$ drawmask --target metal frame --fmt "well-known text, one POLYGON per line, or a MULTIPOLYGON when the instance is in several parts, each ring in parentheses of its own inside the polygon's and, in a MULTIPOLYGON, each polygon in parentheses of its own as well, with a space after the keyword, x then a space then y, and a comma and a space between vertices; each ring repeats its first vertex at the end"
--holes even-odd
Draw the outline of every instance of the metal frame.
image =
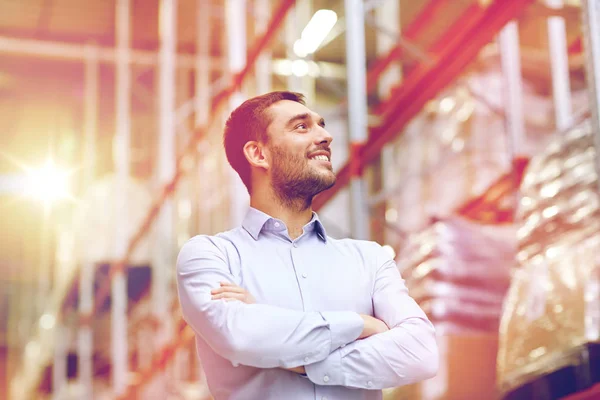
MULTIPOLYGON (((348 120, 349 142, 350 149, 349 154, 350 159, 354 158, 354 153, 363 146, 367 138, 367 121, 368 109, 367 105, 366 72, 365 23, 365 14, 363 0, 345 0, 346 18, 346 27, 347 80, 348 90, 348 120)), ((368 185, 360 170, 355 168, 350 179, 350 210, 351 232, 354 239, 370 240, 369 214, 366 201, 368 190, 368 185)))
MULTIPOLYGON (((162 232, 170 232, 171 226, 166 227, 170 207, 165 208, 183 173, 182 159, 191 154, 214 122, 209 116, 224 107, 230 98, 234 98, 229 107, 238 103, 240 88, 258 58, 264 64, 269 56, 259 56, 279 27, 294 1, 284 0, 274 12, 269 24, 244 62, 231 63, 232 76, 230 84, 210 100, 210 93, 206 92, 196 98, 195 104, 197 128, 185 153, 176 160, 173 142, 175 134, 174 86, 174 72, 176 67, 195 68, 198 82, 206 82, 210 71, 223 66, 224 60, 215 60, 200 52, 193 56, 176 55, 173 45, 175 39, 173 12, 177 0, 161 0, 172 11, 160 14, 170 28, 161 30, 165 42, 158 59, 154 53, 133 51, 128 48, 128 34, 123 33, 128 24, 124 23, 125 3, 129 13, 129 0, 119 0, 121 11, 117 28, 120 33, 119 48, 115 50, 91 46, 86 47, 87 53, 79 54, 81 46, 65 47, 45 44, 34 50, 41 43, 18 41, 32 47, 18 49, 15 42, 0 37, 0 51, 86 61, 89 68, 89 84, 93 86, 98 64, 105 62, 116 63, 118 69, 117 78, 117 169, 120 180, 128 176, 128 148, 130 125, 129 117, 131 76, 130 64, 160 65, 161 106, 160 111, 160 138, 165 141, 159 148, 171 151, 160 158, 160 183, 163 189, 144 223, 133 238, 123 240, 123 231, 116 231, 115 238, 120 258, 111 269, 111 280, 104 282, 95 300, 95 308, 89 297, 79 311, 83 322, 90 319, 109 294, 111 281, 115 304, 113 337, 127 338, 126 324, 123 332, 124 305, 127 299, 124 286, 123 268, 142 237, 147 234, 155 218, 162 232)), ((410 39, 416 37, 436 13, 441 13, 450 0, 432 0, 425 6, 425 10, 406 31, 403 37, 409 41, 394 47, 366 75, 364 53, 364 12, 360 9, 365 6, 361 0, 346 0, 346 7, 360 11, 347 20, 352 46, 348 48, 349 103, 351 123, 352 161, 338 173, 338 186, 316 198, 314 206, 318 209, 348 182, 360 190, 353 190, 354 206, 366 205, 364 179, 361 174, 365 166, 379 156, 385 146, 401 133, 401 129, 431 98, 450 82, 476 55, 481 47, 490 41, 503 25, 524 9, 532 0, 497 0, 487 7, 472 6, 458 23, 448 30, 444 38, 426 52, 422 62, 377 110, 384 123, 367 133, 366 114, 366 96, 375 86, 380 76, 403 51, 410 51, 410 39), (356 46, 356 40, 362 41, 362 46, 356 46)), ((113 380, 115 397, 124 399, 163 369, 177 348, 193 339, 193 332, 180 320, 171 331, 181 333, 172 341, 160 339, 161 348, 149 367, 140 372, 138 380, 129 386, 127 380, 127 347, 113 347, 114 366, 122 378, 113 380)), ((352 211, 359 218, 353 225, 353 237, 368 237, 368 211, 361 209, 352 211)), ((91 330, 83 323, 80 327, 80 355, 91 354, 91 330)), ((230 45, 230 59, 237 57, 246 57, 246 43, 235 48, 230 45)), ((156 303, 170 296, 157 286, 153 291, 156 303)), ((201 36, 208 31, 199 26, 199 48, 202 48, 201 36)), ((165 311, 163 301, 159 314, 170 316, 170 310, 165 311)), ((81 286, 90 294, 88 277, 81 286)), ((260 87, 267 87, 268 78, 262 77, 260 87)), ((89 380, 87 374, 80 379, 87 385, 89 380)), ((90 113, 86 120, 92 121, 97 117, 90 113)), ((87 277, 94 266, 86 266, 87 277)), ((232 32, 230 39, 241 35, 232 32)), ((90 128, 90 136, 97 128, 90 128)), ((90 95, 90 108, 94 97, 90 95)))
POLYGON ((367 143, 359 152, 355 160, 345 165, 338 173, 338 182, 335 187, 316 197, 313 207, 318 210, 349 182, 353 169, 357 168, 361 169, 378 156, 385 144, 396 138, 401 132, 406 123, 419 112, 427 101, 432 98, 454 78, 466 66, 473 60, 483 46, 493 40, 495 34, 509 21, 520 13, 532 0, 497 0, 484 9, 476 5, 467 10, 465 14, 443 35, 444 39, 434 46, 436 62, 432 65, 419 65, 395 92, 391 99, 386 101, 378 111, 385 116, 385 121, 376 128, 371 129, 367 143))
MULTIPOLYGON (((582 16, 584 39, 584 50, 587 55, 586 74, 588 82, 590 97, 591 120, 594 133, 596 152, 596 171, 599 178, 600 176, 600 5, 597 0, 582 0, 582 16)), ((600 190, 600 178, 598 184, 600 190)))
MULTIPOLYGON (((118 192, 114 196, 118 196, 117 221, 125 221, 127 216, 126 189, 130 174, 131 94, 130 45, 131 35, 130 29, 131 7, 130 0, 118 0, 116 6, 116 34, 117 50, 115 90, 116 127, 115 142, 115 166, 118 192)), ((118 263, 111 271, 111 339, 111 353, 112 365, 111 372, 113 393, 118 396, 126 391, 128 374, 127 309, 127 294, 126 275, 124 269, 125 263, 118 263), (123 340, 114 340, 117 337, 123 340)), ((128 239, 124 225, 116 225, 114 235, 114 249, 118 260, 126 254, 126 246, 128 239)), ((96 302, 96 307, 103 303, 96 302)))

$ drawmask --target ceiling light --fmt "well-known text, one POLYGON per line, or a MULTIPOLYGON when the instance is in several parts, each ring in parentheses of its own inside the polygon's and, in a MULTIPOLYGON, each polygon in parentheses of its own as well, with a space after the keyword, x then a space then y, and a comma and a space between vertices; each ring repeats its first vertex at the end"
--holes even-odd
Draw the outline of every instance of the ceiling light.
POLYGON ((321 9, 316 12, 303 30, 300 39, 294 43, 294 52, 300 57, 304 57, 315 52, 327 36, 336 23, 337 21, 337 15, 333 10, 321 9))
POLYGON ((294 60, 292 64, 292 74, 298 77, 302 77, 306 76, 309 72, 309 66, 307 62, 299 59, 300 60, 294 60))

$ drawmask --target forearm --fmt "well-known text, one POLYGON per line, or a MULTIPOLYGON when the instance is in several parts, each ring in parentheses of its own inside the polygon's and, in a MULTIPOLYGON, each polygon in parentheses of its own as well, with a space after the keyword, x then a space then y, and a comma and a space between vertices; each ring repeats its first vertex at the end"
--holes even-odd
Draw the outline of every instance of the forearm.
POLYGON ((290 310, 263 304, 245 304, 237 301, 229 302, 218 300, 201 301, 197 295, 192 298, 180 294, 184 317, 194 330, 220 355, 230 360, 234 363, 263 368, 294 367, 323 360, 336 349, 355 340, 362 331, 362 320, 357 314, 350 312, 321 313, 290 310))
POLYGON ((305 366, 307 376, 313 383, 321 385, 339 385, 353 388, 372 389, 379 389, 402 386, 430 378, 436 374, 439 362, 437 346, 433 327, 427 319, 414 318, 405 321, 399 326, 388 331, 362 340, 358 340, 335 351, 323 361, 311 364, 305 366))

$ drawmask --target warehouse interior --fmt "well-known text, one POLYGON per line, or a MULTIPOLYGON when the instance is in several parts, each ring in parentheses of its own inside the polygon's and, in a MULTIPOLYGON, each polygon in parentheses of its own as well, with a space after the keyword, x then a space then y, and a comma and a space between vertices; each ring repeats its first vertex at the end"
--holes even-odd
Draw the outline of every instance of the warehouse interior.
POLYGON ((589 0, 89 0, 0 0, 0 395, 1 399, 212 399, 201 364, 196 355, 193 332, 181 319, 174 272, 178 249, 194 235, 218 233, 239 225, 249 204, 246 190, 227 162, 222 144, 223 126, 230 112, 245 99, 274 90, 289 90, 304 93, 309 107, 324 116, 331 134, 337 185, 316 197, 313 205, 331 236, 375 240, 392 254, 411 294, 435 325, 441 356, 440 373, 425 382, 383 391, 386 400, 421 399, 600 399, 600 174, 600 2, 589 0))

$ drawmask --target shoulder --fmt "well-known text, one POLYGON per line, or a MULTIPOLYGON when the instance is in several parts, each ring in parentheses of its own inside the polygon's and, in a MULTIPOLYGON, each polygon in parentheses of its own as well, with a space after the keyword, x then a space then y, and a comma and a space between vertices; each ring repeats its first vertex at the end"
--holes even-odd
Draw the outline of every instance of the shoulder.
POLYGON ((373 241, 352 239, 351 238, 337 239, 328 237, 327 240, 330 241, 335 245, 346 251, 351 252, 367 261, 373 262, 376 265, 380 265, 388 261, 393 260, 390 254, 378 243, 373 241))
POLYGON ((227 262, 230 254, 236 253, 236 249, 235 245, 236 239, 244 234, 240 231, 241 227, 232 230, 212 235, 197 235, 187 240, 180 249, 177 259, 177 266, 180 267, 189 261, 194 259, 198 260, 219 260, 227 262))

